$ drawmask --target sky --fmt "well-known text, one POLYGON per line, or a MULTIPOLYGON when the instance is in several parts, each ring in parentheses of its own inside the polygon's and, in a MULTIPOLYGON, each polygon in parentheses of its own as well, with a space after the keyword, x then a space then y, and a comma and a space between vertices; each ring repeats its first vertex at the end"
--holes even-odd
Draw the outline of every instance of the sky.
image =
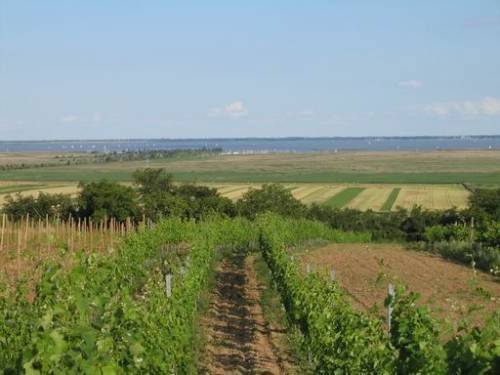
POLYGON ((139 1, 113 0, 57 1, 0 0, 0 140, 138 138, 173 138, 325 136, 390 136, 500 134, 500 0, 386 1, 382 0, 304 1, 139 1))

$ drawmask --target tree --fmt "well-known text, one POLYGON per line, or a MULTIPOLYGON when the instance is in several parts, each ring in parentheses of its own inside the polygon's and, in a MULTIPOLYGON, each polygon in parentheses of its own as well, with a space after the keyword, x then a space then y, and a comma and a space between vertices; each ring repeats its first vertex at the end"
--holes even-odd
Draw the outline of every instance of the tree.
POLYGON ((178 187, 175 193, 186 202, 186 209, 183 216, 187 218, 201 219, 207 216, 217 214, 232 217, 236 216, 236 210, 233 202, 229 199, 220 195, 217 189, 191 184, 185 184, 178 187))
POLYGON ((144 213, 146 217, 154 221, 167 217, 183 217, 188 209, 188 204, 182 197, 175 195, 167 191, 163 191, 144 195, 142 198, 144 213))
POLYGON ((81 189, 78 199, 79 205, 79 215, 82 217, 90 217, 95 221, 99 222, 104 220, 113 218, 119 222, 125 222, 129 217, 134 221, 138 221, 141 214, 141 210, 138 201, 138 197, 136 192, 133 188, 116 183, 103 180, 98 182, 85 183, 81 182, 79 186, 81 189))
POLYGON ((469 196, 469 203, 471 211, 473 212, 475 216, 481 216, 481 213, 488 215, 491 219, 496 221, 500 221, 500 189, 477 189, 469 196))
POLYGON ((272 212, 283 216, 296 217, 301 217, 305 215, 306 210, 306 206, 294 197, 289 190, 285 189, 282 185, 276 184, 264 184, 261 189, 251 189, 243 195, 243 196, 237 203, 237 209, 239 214, 253 220, 258 214, 266 212, 272 212))
POLYGON ((5 199, 3 210, 4 213, 15 219, 19 219, 28 215, 32 218, 45 219, 46 217, 53 218, 59 218, 65 220, 71 215, 75 213, 76 209, 74 200, 68 195, 62 194, 49 194, 40 192, 38 197, 28 196, 23 196, 18 193, 14 196, 8 195, 5 199))
POLYGON ((140 194, 144 196, 150 194, 161 192, 171 192, 174 190, 173 177, 171 174, 166 173, 163 168, 148 168, 144 169, 138 169, 133 173, 133 177, 135 184, 139 186, 138 190, 140 194))

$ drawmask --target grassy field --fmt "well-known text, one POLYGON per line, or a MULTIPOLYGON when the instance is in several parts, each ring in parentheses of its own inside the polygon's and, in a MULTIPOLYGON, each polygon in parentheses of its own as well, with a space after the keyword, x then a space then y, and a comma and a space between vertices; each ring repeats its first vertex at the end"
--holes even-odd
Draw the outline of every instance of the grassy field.
MULTIPOLYGON (((70 166, 62 166, 1 171, 0 180, 55 181, 88 181, 103 178, 116 181, 129 181, 135 168, 162 167, 173 174, 177 180, 187 181, 260 183, 271 182, 294 183, 385 183, 396 184, 400 183, 441 184, 461 183, 482 184, 500 184, 500 151, 434 151, 430 152, 360 152, 314 153, 302 154, 288 153, 245 155, 215 155, 203 158, 121 162, 70 166)), ((13 154, 8 154, 9 161, 13 162, 13 154)), ((0 155, 0 166, 5 156, 0 155)))
MULTIPOLYGON (((59 166, 0 171, 0 204, 6 193, 21 191, 25 194, 35 195, 40 191, 75 193, 77 182, 104 179, 130 183, 133 171, 139 168, 160 167, 173 174, 177 181, 196 182, 217 187, 222 195, 234 200, 238 199, 251 187, 257 187, 264 183, 276 182, 283 183, 297 198, 307 204, 329 202, 335 206, 365 210, 369 209, 384 211, 399 207, 410 208, 415 204, 431 209, 441 209, 455 206, 461 208, 466 206, 469 193, 461 184, 500 186, 500 151, 461 151, 402 152, 364 152, 310 153, 304 154, 288 153, 236 155, 212 155, 200 158, 179 158, 162 160, 119 162, 70 166, 59 166)), ((11 154, 0 154, 0 165, 23 162, 27 164, 54 159, 56 154, 11 154)))
POLYGON ((359 187, 347 187, 341 191, 336 194, 325 202, 324 203, 329 206, 336 208, 341 208, 347 205, 351 201, 358 196, 361 192, 365 190, 365 188, 359 187))
POLYGON ((390 211, 394 205, 398 197, 401 190, 401 188, 393 188, 391 192, 384 203, 382 207, 382 211, 390 211))

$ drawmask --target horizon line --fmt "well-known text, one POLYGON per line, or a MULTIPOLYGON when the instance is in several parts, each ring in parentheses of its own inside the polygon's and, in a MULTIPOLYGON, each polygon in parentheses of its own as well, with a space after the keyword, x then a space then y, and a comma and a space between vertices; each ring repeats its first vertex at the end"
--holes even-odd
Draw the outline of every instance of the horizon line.
POLYGON ((86 138, 48 139, 28 139, 24 140, 20 139, 0 140, 0 143, 15 143, 56 142, 99 142, 122 141, 150 141, 154 140, 159 141, 206 141, 251 140, 309 140, 328 139, 349 140, 356 139, 360 140, 365 139, 433 139, 442 138, 446 139, 459 138, 499 138, 500 134, 460 134, 456 135, 425 135, 403 136, 330 136, 296 136, 274 137, 218 137, 168 138, 164 137, 140 138, 92 138, 84 139, 86 138))

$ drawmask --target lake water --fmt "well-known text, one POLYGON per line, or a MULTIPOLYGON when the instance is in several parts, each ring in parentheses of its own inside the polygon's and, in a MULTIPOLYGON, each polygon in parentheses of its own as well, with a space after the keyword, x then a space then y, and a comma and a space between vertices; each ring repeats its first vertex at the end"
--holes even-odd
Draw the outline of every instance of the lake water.
POLYGON ((219 147, 228 152, 277 152, 281 151, 302 152, 356 150, 388 151, 393 150, 413 150, 460 149, 500 149, 500 135, 498 136, 441 137, 402 137, 380 138, 252 138, 230 139, 154 139, 132 140, 109 140, 35 141, 0 141, 0 152, 19 152, 42 151, 65 152, 88 152, 97 151, 101 152, 120 151, 172 149, 187 149, 214 148, 219 147))

